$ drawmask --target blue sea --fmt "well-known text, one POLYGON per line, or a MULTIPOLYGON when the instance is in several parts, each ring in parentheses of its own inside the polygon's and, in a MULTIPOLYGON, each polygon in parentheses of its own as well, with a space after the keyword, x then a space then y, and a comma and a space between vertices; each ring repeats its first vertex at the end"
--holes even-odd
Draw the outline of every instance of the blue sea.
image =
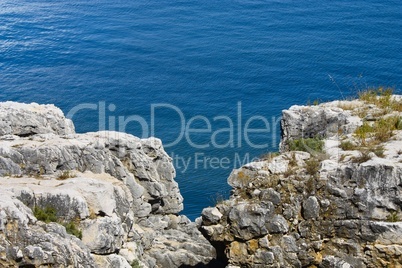
POLYGON ((402 0, 312 1, 269 0, 209 1, 78 1, 0 0, 0 101, 12 100, 22 102, 54 103, 73 119, 78 133, 105 129, 126 131, 140 137, 156 136, 162 140, 177 169, 177 180, 184 198, 185 209, 183 213, 193 219, 199 216, 202 209, 229 195, 230 188, 227 184, 227 178, 233 168, 270 151, 277 151, 280 135, 279 121, 282 110, 292 105, 354 97, 358 91, 368 87, 391 86, 399 93, 402 85, 402 0))

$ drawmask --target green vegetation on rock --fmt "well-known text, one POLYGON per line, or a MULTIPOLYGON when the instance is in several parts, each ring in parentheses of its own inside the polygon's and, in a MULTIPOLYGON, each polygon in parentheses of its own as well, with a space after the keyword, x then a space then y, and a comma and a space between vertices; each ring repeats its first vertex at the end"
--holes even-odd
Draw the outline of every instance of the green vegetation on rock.
POLYGON ((44 209, 37 206, 35 206, 33 210, 34 215, 38 220, 43 221, 46 223, 55 222, 57 222, 56 210, 52 207, 45 207, 44 209))
POLYGON ((66 232, 79 238, 80 240, 82 237, 82 231, 77 228, 77 225, 75 221, 65 222, 62 221, 57 217, 55 208, 47 206, 48 207, 43 208, 36 206, 35 206, 33 210, 34 215, 38 220, 43 221, 46 223, 55 222, 62 225, 66 228, 66 232))
POLYGON ((302 138, 298 139, 292 140, 289 143, 289 149, 292 151, 298 151, 313 152, 322 153, 324 148, 324 142, 322 139, 318 138, 302 138))

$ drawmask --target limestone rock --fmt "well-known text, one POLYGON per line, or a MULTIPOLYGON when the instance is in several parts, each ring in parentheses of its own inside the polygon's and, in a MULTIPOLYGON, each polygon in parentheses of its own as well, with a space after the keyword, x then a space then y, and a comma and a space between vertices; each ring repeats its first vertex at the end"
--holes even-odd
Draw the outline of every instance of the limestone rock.
POLYGON ((145 261, 149 267, 155 267, 152 263, 156 263, 164 267, 179 267, 183 265, 187 265, 194 266, 207 263, 216 257, 216 252, 213 247, 196 228, 196 224, 191 222, 186 216, 168 216, 160 217, 159 215, 150 217, 145 221, 140 222, 140 228, 144 231, 141 235, 149 241, 148 245, 144 245, 144 250, 146 257, 145 261))
POLYGON ((0 252, 6 252, 6 256, 0 257, 0 266, 8 266, 53 265, 59 267, 127 267, 140 264, 144 267, 173 267, 208 264, 215 256, 215 250, 197 229, 196 225, 183 216, 177 216, 183 208, 183 201, 175 177, 175 172, 171 159, 164 150, 161 141, 155 138, 142 139, 123 133, 104 131, 94 133, 76 134, 72 122, 64 117, 61 111, 52 105, 8 103, 0 103, 0 185, 2 196, 0 203, 0 252), (41 210, 48 214, 40 216, 42 220, 55 222, 45 223, 36 219, 32 212, 41 210), (83 240, 66 233, 66 231, 74 233, 83 240))
POLYGON ((216 207, 212 208, 205 208, 202 212, 202 214, 204 218, 204 222, 208 222, 212 224, 215 224, 219 222, 223 215, 222 214, 216 207))
POLYGON ((92 251, 90 252, 95 254, 102 255, 109 254, 118 252, 122 246, 124 241, 124 231, 122 227, 120 218, 116 217, 103 217, 93 220, 87 220, 81 223, 83 236, 82 237, 83 243, 92 251))
POLYGON ((320 206, 318 201, 316 197, 315 196, 311 196, 308 198, 303 203, 303 217, 306 219, 313 219, 318 218, 319 214, 320 206))
MULTIPOLYGON (((370 139, 375 139, 386 133, 366 133, 365 141, 355 130, 364 124, 372 124, 387 117, 399 121, 402 116, 400 112, 355 100, 326 103, 315 106, 294 106, 283 112, 281 151, 280 155, 250 163, 232 171, 228 179, 229 184, 233 188, 229 199, 215 206, 223 216, 212 218, 211 213, 214 208, 204 209, 199 228, 208 239, 220 248, 217 256, 224 255, 228 260, 229 266, 242 267, 389 267, 399 267, 402 262, 401 198, 402 194, 402 130, 393 125, 389 138, 381 143, 377 140, 368 146, 370 139), (289 143, 294 140, 318 137, 322 139, 325 152, 289 152, 289 143), (370 117, 358 115, 370 112, 370 117), (372 150, 369 154, 363 150, 372 150), (356 147, 359 143, 362 147, 356 147)), ((402 101, 399 95, 390 97, 402 101)))
POLYGON ((27 207, 12 194, 1 189, 0 210, 0 247, 5 254, 5 258, 0 258, 0 266, 5 267, 12 267, 20 265, 52 265, 80 267, 97 267, 88 249, 82 243, 79 239, 67 234, 64 227, 58 228, 53 227, 54 223, 47 224, 35 224, 36 220, 32 214, 31 210, 27 207))
POLYGON ((35 103, 27 104, 12 102, 4 102, 0 104, 0 118, 2 119, 0 122, 0 136, 9 135, 14 135, 22 137, 31 136, 35 134, 44 134, 51 133, 59 135, 68 135, 74 133, 74 127, 72 121, 65 118, 61 110, 53 105, 40 105, 35 103))

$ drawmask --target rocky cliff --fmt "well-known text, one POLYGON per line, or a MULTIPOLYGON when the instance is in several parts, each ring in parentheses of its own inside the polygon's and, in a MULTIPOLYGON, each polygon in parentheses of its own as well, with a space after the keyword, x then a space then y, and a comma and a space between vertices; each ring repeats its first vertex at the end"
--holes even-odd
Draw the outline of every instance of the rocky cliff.
POLYGON ((126 134, 114 132, 103 132, 76 134, 72 122, 64 117, 63 113, 52 105, 25 104, 6 102, 0 105, 0 267, 184 267, 208 264, 215 256, 215 250, 188 218, 179 214, 183 206, 171 159, 164 151, 160 140, 154 138, 142 139, 126 134))
POLYGON ((401 267, 402 259, 402 98, 381 90, 362 93, 359 100, 330 102, 314 106, 294 106, 283 112, 281 152, 269 155, 233 171, 227 181, 233 188, 230 199, 218 202, 215 207, 205 208, 196 224, 179 214, 183 207, 171 158, 164 152, 160 139, 140 139, 124 133, 108 132, 76 134, 72 122, 64 117, 59 109, 51 105, 23 104, 7 102, 0 105, 0 267, 204 267, 216 267, 215 258, 227 263, 227 268, 246 267, 401 267))
POLYGON ((197 221, 200 229, 217 249, 219 257, 228 261, 230 267, 402 267, 402 224, 401 220, 402 194, 402 123, 401 117, 402 105, 401 97, 391 95, 389 91, 379 90, 362 93, 359 100, 345 101, 336 101, 315 106, 295 106, 283 111, 281 153, 265 156, 261 161, 253 162, 233 171, 227 181, 233 188, 230 199, 218 202, 215 207, 205 208, 197 221))

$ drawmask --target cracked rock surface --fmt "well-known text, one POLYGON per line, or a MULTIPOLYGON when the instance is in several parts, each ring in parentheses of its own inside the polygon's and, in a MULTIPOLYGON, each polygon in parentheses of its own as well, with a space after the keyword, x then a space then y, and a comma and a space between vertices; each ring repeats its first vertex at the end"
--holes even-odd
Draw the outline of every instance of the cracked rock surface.
POLYGON ((0 104, 0 208, 0 266, 8 267, 33 265, 37 267, 129 267, 136 265, 143 267, 176 267, 206 264, 215 258, 215 250, 192 223, 184 216, 179 215, 183 208, 183 199, 180 193, 171 159, 164 150, 161 141, 155 138, 141 139, 128 134, 107 131, 81 134, 75 134, 72 122, 64 117, 63 113, 53 105, 26 104, 7 102, 0 104), (38 211, 47 214, 38 220, 38 211))

